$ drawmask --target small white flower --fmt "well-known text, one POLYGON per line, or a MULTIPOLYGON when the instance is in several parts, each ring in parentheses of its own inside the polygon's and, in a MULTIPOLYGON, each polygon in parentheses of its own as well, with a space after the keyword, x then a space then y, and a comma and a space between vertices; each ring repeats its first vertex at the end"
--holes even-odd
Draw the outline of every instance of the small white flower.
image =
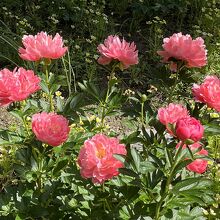
POLYGON ((94 40, 96 40, 96 37, 92 35, 91 34, 91 39, 94 40))
POLYGON ((93 57, 96 61, 99 57, 99 55, 94 55, 93 57))
POLYGON ((214 210, 210 208, 210 214, 215 216, 216 214, 214 210))

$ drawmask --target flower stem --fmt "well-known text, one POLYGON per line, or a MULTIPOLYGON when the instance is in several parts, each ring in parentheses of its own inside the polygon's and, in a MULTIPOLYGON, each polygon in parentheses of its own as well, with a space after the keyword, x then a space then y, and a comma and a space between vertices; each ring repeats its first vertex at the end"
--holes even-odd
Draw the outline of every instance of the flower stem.
POLYGON ((49 75, 48 69, 46 64, 45 66, 46 79, 46 83, 48 88, 49 94, 48 93, 49 96, 50 110, 52 113, 54 111, 53 98, 53 97, 50 90, 49 75))
POLYGON ((172 181, 175 169, 178 163, 179 155, 182 149, 182 147, 184 144, 184 142, 181 142, 181 144, 178 149, 175 155, 173 164, 169 175, 167 179, 164 191, 158 203, 157 203, 155 215, 155 220, 159 220, 161 211, 161 207, 164 201, 169 194, 170 189, 169 188, 170 185, 172 181))
POLYGON ((174 84, 171 88, 170 97, 169 95, 169 100, 167 101, 171 102, 172 98, 177 86, 178 82, 178 76, 181 71, 184 67, 184 65, 182 62, 179 66, 179 68, 177 70, 174 84))
POLYGON ((141 121, 143 127, 144 125, 144 102, 142 102, 141 105, 141 121))
POLYGON ((179 70, 178 72, 177 70, 174 84, 171 88, 171 91, 169 97, 169 103, 170 103, 173 97, 174 93, 175 92, 178 80, 178 76, 179 70))
POLYGON ((114 65, 111 72, 110 73, 108 84, 107 91, 104 103, 103 102, 102 107, 101 122, 101 130, 103 130, 104 126, 104 121, 106 114, 106 109, 108 102, 109 97, 110 95, 111 87, 112 87, 111 83, 110 83, 113 78, 115 69, 116 67, 116 65, 114 65))

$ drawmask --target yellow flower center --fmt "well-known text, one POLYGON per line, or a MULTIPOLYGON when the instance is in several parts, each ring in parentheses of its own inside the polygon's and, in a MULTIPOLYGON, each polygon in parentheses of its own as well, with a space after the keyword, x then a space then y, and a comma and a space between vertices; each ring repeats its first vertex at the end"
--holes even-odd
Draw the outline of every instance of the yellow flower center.
POLYGON ((96 149, 96 156, 100 159, 102 159, 106 154, 105 150, 102 144, 98 143, 96 147, 97 151, 96 149))

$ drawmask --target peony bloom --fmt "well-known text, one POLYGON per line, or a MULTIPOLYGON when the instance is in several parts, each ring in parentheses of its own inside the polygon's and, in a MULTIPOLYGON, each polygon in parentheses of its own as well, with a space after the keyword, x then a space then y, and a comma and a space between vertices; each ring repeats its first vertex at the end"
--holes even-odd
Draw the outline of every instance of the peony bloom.
POLYGON ((126 42, 123 38, 122 42, 119 37, 110 35, 104 42, 104 44, 100 44, 97 48, 101 55, 98 60, 98 63, 104 65, 108 64, 113 60, 118 60, 122 65, 124 69, 127 69, 130 65, 134 65, 138 63, 138 52, 134 43, 135 42, 130 43, 126 42))
POLYGON ((158 51, 157 53, 163 57, 162 63, 163 62, 172 64, 171 65, 171 69, 176 71, 177 67, 177 64, 175 68, 176 61, 184 61, 186 66, 189 67, 201 67, 206 65, 207 63, 207 51, 205 48, 204 41, 201 37, 197 37, 194 41, 190 35, 182 35, 182 33, 176 33, 178 34, 174 34, 169 38, 164 38, 163 42, 165 43, 162 46, 164 50, 162 51, 158 51))
MULTIPOLYGON (((207 160, 198 158, 199 159, 196 159, 191 163, 187 165, 187 169, 194 172, 199 173, 200 173, 200 174, 205 172, 207 168, 208 162, 207 160)), ((193 144, 188 146, 191 150, 192 152, 199 148, 200 147, 202 146, 197 142, 198 143, 193 143, 193 144)), ((206 156, 208 155, 208 151, 204 149, 201 149, 200 151, 195 154, 198 155, 202 155, 206 156)), ((187 148, 186 147, 185 143, 182 148, 183 149, 187 148)), ((180 143, 175 147, 177 148, 179 147, 181 143, 180 143)))
POLYGON ((31 94, 35 92, 40 89, 40 78, 34 74, 35 73, 31 70, 26 70, 23 68, 15 68, 12 73, 9 69, 4 69, 0 71, 0 106, 5 106, 15 101, 21 101, 25 99, 31 94))
POLYGON ((92 178, 92 183, 102 183, 107 180, 119 174, 118 168, 123 168, 123 163, 115 158, 114 158, 113 154, 120 154, 125 155, 127 154, 126 150, 125 145, 119 144, 119 140, 116 138, 110 138, 102 134, 97 134, 90 139, 85 141, 84 145, 81 149, 78 158, 78 163, 80 167, 80 172, 83 178, 92 178))
POLYGON ((38 140, 39 140, 52 146, 58 146, 60 145, 68 139, 68 136, 70 129, 68 125, 68 120, 64 117, 62 115, 58 115, 55 113, 51 113, 41 112, 43 113, 38 113, 33 115, 32 120, 32 129, 38 140))
POLYGON ((200 121, 199 121, 192 117, 185 117, 187 118, 182 118, 178 120, 177 119, 175 130, 176 135, 179 139, 183 141, 189 139, 193 140, 195 142, 199 141, 203 136, 204 131, 204 127, 201 125, 200 121))
MULTIPOLYGON (((13 102, 14 100, 11 96, 11 95, 13 91, 13 85, 16 85, 16 82, 15 77, 14 77, 12 72, 7 69, 4 69, 0 71, 0 106, 5 106, 13 102)), ((15 92, 16 94, 16 90, 15 88, 15 92)))
POLYGON ((171 103, 166 107, 159 108, 158 113, 158 118, 161 123, 167 126, 169 124, 174 124, 178 119, 186 117, 189 115, 187 109, 180 104, 177 104, 171 103))
POLYGON ((20 47, 19 49, 20 57, 25 60, 33 61, 37 61, 43 58, 52 59, 57 59, 63 56, 67 50, 67 47, 63 47, 63 44, 62 37, 57 33, 54 38, 50 35, 49 34, 48 36, 46 32, 41 32, 34 36, 32 35, 24 35, 22 39, 22 42, 24 46, 24 48, 20 47))
POLYGON ((220 80, 215 76, 207 76, 204 81, 201 85, 195 84, 193 86, 192 91, 194 96, 196 100, 197 101, 205 103, 209 106, 208 107, 214 108, 216 111, 220 111, 220 80))

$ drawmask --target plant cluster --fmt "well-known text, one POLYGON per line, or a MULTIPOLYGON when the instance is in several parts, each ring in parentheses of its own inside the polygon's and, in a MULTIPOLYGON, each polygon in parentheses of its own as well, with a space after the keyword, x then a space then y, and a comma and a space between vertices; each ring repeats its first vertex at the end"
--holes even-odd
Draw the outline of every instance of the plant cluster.
POLYGON ((8 111, 19 119, 20 123, 16 129, 0 130, 0 178, 1 182, 0 215, 2 219, 151 219, 215 219, 219 217, 219 184, 220 180, 219 163, 219 114, 219 105, 220 79, 216 76, 207 76, 203 83, 193 84, 192 91, 193 99, 189 97, 183 102, 177 103, 175 96, 182 96, 178 89, 185 74, 196 68, 200 69, 207 64, 207 50, 203 39, 199 37, 194 39, 189 35, 178 33, 164 39, 163 50, 158 52, 174 80, 165 98, 165 104, 155 111, 151 104, 152 91, 148 94, 134 93, 130 90, 125 90, 123 72, 127 72, 140 62, 134 41, 130 43, 116 35, 109 35, 104 43, 97 46, 99 54, 98 63, 109 73, 105 75, 106 87, 84 80, 78 83, 78 91, 74 91, 71 79, 72 68, 67 48, 58 32, 54 37, 43 31, 35 35, 24 35, 18 51, 20 58, 27 61, 30 69, 19 68, 12 71, 6 68, 0 71, 0 107, 7 106, 8 111), (120 132, 120 138, 108 121, 117 117, 123 117, 127 119, 129 131, 126 133, 120 132), (69 91, 62 97, 62 80, 53 71, 59 59, 62 61, 69 91))

